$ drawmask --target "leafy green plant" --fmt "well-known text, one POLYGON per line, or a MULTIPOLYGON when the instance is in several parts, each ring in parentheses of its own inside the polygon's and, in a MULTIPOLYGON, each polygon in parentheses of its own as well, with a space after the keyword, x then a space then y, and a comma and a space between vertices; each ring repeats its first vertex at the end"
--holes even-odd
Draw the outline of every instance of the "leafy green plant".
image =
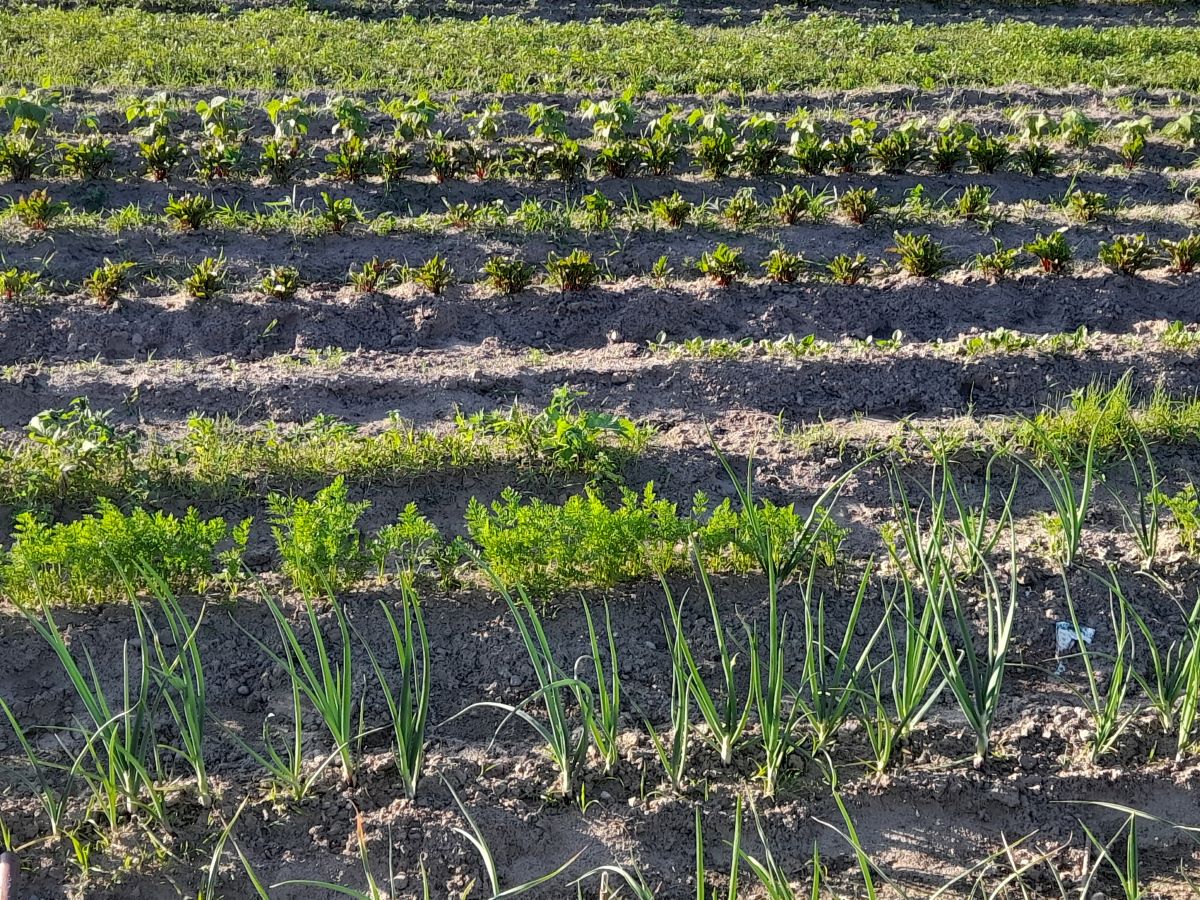
POLYGON ((356 291, 360 293, 373 294, 387 286, 397 273, 398 267, 393 260, 381 260, 376 256, 358 266, 349 268, 348 279, 356 291))
POLYGON ((978 220, 986 217, 990 213, 993 190, 983 185, 973 184, 967 186, 954 201, 954 212, 961 218, 969 220, 978 220))
POLYGON ((499 292, 509 295, 518 293, 529 287, 533 280, 534 270, 532 266, 519 257, 493 256, 488 259, 482 270, 488 285, 499 292))
POLYGON ((169 196, 165 211, 166 216, 179 228, 185 230, 197 231, 205 227, 215 214, 215 207, 210 197, 188 193, 179 197, 169 196))
POLYGON ((1044 237, 1040 232, 1036 235, 1035 239, 1025 245, 1024 249, 1028 252, 1037 257, 1044 272, 1055 274, 1064 274, 1067 270, 1073 256, 1070 246, 1067 242, 1064 230, 1057 230, 1044 237))
POLYGON ((1099 253, 1099 260, 1115 272, 1126 275, 1134 275, 1148 267, 1153 259, 1153 252, 1145 234, 1118 235, 1108 242, 1100 242, 1099 253))
POLYGON ((994 281, 998 281, 1011 273, 1016 266, 1018 255, 1020 251, 1018 248, 1005 248, 998 239, 993 239, 994 248, 992 252, 977 254, 973 262, 974 268, 986 277, 994 281))
POLYGON ((567 138, 563 138, 553 142, 545 158, 546 165, 560 180, 566 183, 573 183, 580 177, 585 165, 585 156, 578 142, 567 138))
POLYGON ((361 215, 351 197, 335 198, 326 192, 322 192, 321 196, 324 208, 318 211, 317 220, 332 233, 341 234, 349 224, 361 220, 361 215))
POLYGON ((300 273, 296 268, 288 266, 271 266, 263 276, 258 287, 262 294, 271 299, 278 300, 289 300, 294 298, 301 284, 300 273))
POLYGON ((0 136, 0 171, 6 172, 10 180, 16 182, 28 181, 41 172, 46 151, 43 145, 36 137, 11 134, 6 136, 0 136))
POLYGON ((226 264, 222 255, 218 257, 206 257, 193 267, 190 275, 184 280, 183 285, 188 296, 195 300, 210 300, 218 297, 226 290, 226 264))
POLYGON ((373 143, 366 140, 360 134, 352 134, 344 140, 338 143, 333 152, 326 156, 326 161, 332 168, 332 177, 341 182, 358 183, 367 177, 379 173, 381 166, 380 156, 373 143))
POLYGON ((905 172, 925 155, 919 128, 915 122, 910 122, 898 127, 884 137, 876 141, 870 148, 869 155, 879 166, 883 172, 891 174, 901 174, 905 172))
POLYGON ((799 170, 808 175, 821 175, 835 160, 829 141, 824 140, 816 133, 793 131, 787 151, 788 155, 794 160, 799 170))
POLYGON ((996 172, 1007 162, 1011 155, 1011 150, 1006 140, 985 134, 977 134, 969 139, 966 143, 966 151, 971 163, 982 174, 991 174, 996 172))
POLYGON ((1059 161, 1058 154, 1050 147, 1039 141, 1034 141, 1026 144, 1019 149, 1014 156, 1017 164, 1033 177, 1053 174, 1057 167, 1059 161))
POLYGON ((57 145, 59 156, 59 166, 64 173, 84 180, 98 179, 112 164, 115 158, 112 148, 112 141, 97 134, 89 134, 73 142, 62 142, 57 145))
POLYGON ((571 292, 587 290, 596 284, 600 276, 600 269, 592 260, 591 253, 577 248, 564 257, 551 253, 545 265, 549 282, 563 292, 571 292))
POLYGON ((895 244, 888 250, 898 255, 901 268, 910 275, 920 277, 934 277, 951 264, 948 258, 944 247, 929 235, 918 235, 896 232, 893 237, 895 244))
POLYGON ((720 211, 723 218, 733 225, 740 226, 752 224, 760 218, 762 211, 752 188, 746 188, 740 190, 721 204, 720 211))
POLYGON ((285 137, 277 136, 266 139, 263 143, 261 154, 262 171, 273 185, 284 185, 289 183, 301 173, 308 157, 301 141, 301 133, 295 133, 285 137))
POLYGON ((814 221, 821 221, 828 216, 830 199, 829 191, 824 191, 814 194, 798 185, 794 185, 791 189, 784 189, 772 200, 771 209, 784 225, 794 225, 806 214, 814 221))
POLYGON ((15 201, 10 201, 10 209, 20 222, 32 231, 43 232, 49 228, 53 221, 69 212, 69 205, 61 201, 54 201, 46 190, 32 190, 29 195, 22 195, 15 201))
POLYGON ((367 560, 358 521, 371 505, 369 501, 350 502, 344 477, 340 476, 311 500, 274 493, 267 496, 267 504, 276 545, 282 559, 282 569, 298 590, 307 595, 321 592, 338 593, 352 586, 366 572, 367 560))
POLYGON ((739 248, 733 248, 721 242, 714 250, 703 253, 697 264, 699 271, 720 287, 726 287, 730 285, 746 272, 746 265, 743 259, 743 251, 739 248))
POLYGON ((1090 118, 1079 109, 1072 108, 1064 111, 1059 124, 1058 133, 1068 146, 1082 149, 1089 146, 1099 130, 1099 124, 1090 118))
POLYGON ((1194 149, 1200 142, 1200 114, 1193 110, 1182 113, 1179 117, 1163 126, 1159 131, 1162 136, 1175 141, 1186 149, 1194 149))
POLYGON ((1119 154, 1123 165, 1126 170, 1133 170, 1144 158, 1147 139, 1153 124, 1152 120, 1148 115, 1136 120, 1126 120, 1118 123, 1117 129, 1121 139, 1119 154))
POLYGON ((127 485, 133 469, 133 457, 137 444, 137 435, 130 431, 122 431, 111 422, 112 411, 94 411, 85 398, 74 398, 66 408, 42 410, 29 421, 27 439, 36 449, 36 468, 25 477, 31 482, 49 481, 45 487, 61 500, 74 493, 88 499, 109 494, 113 484, 127 485))
POLYGON ((597 153, 594 159, 594 165, 599 167, 604 173, 613 178, 626 178, 633 174, 641 159, 641 153, 636 143, 632 140, 622 139, 608 144, 597 153))
POLYGON ((854 256, 840 254, 834 257, 825 265, 830 276, 835 282, 846 285, 857 284, 869 275, 871 266, 866 256, 857 252, 854 256))
POLYGON ((1200 234, 1191 233, 1176 241, 1161 238, 1158 245, 1167 259, 1171 270, 1179 274, 1188 274, 1194 272, 1200 264, 1200 234))
POLYGON ((672 228, 682 227, 693 210, 693 204, 681 196, 677 190, 668 196, 657 198, 651 202, 651 211, 655 218, 672 228))
POLYGON ((807 264, 802 255, 782 249, 776 247, 769 255, 762 265, 769 279, 778 283, 794 283, 804 271, 807 264))
POLYGON ((928 155, 938 173, 951 173, 966 157, 966 144, 975 134, 975 130, 967 124, 947 118, 939 124, 937 133, 931 138, 928 155))
POLYGON ((640 452, 653 432, 626 418, 583 408, 580 401, 586 395, 563 386, 554 390, 550 403, 540 412, 529 414, 516 405, 504 413, 479 413, 469 417, 458 416, 459 431, 470 436, 477 428, 489 434, 503 436, 512 441, 516 449, 534 459, 542 460, 565 471, 586 473, 594 478, 617 481, 623 454, 640 452))
POLYGON ((1104 193, 1090 191, 1074 190, 1066 198, 1066 208, 1067 214, 1072 220, 1082 223, 1086 223, 1094 221, 1108 209, 1108 196, 1104 193))
POLYGON ((140 154, 145 162, 150 176, 154 181, 164 181, 169 178, 188 154, 188 148, 181 142, 162 134, 140 144, 140 154))
POLYGON ((455 279, 455 274, 448 260, 440 255, 435 255, 412 272, 412 279, 416 284, 435 296, 441 295, 445 289, 453 284, 455 279))
POLYGON ((878 196, 878 188, 867 189, 863 188, 854 188, 843 193, 838 199, 837 203, 839 208, 848 219, 855 224, 863 224, 882 209, 883 205, 878 196))
POLYGON ((865 165, 873 140, 873 134, 877 127, 877 122, 863 119, 855 119, 850 122, 850 131, 837 140, 828 144, 829 151, 839 171, 844 174, 850 174, 859 170, 865 165))
POLYGON ((106 258, 103 264, 97 267, 84 281, 83 287, 101 306, 106 308, 112 305, 120 296, 125 287, 128 274, 136 265, 130 261, 113 262, 106 258))

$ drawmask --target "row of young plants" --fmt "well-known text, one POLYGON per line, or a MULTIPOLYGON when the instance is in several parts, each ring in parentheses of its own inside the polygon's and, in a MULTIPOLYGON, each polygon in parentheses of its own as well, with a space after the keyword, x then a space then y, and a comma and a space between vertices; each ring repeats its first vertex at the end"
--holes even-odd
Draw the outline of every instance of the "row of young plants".
MULTIPOLYGON (((837 342, 824 340, 811 333, 800 337, 790 334, 780 338, 742 339, 692 337, 679 341, 669 341, 665 332, 646 345, 649 352, 680 358, 723 360, 756 357, 795 359, 817 356, 848 349, 855 352, 891 352, 907 346, 904 333, 896 332, 888 338, 870 337, 837 342)), ((938 339, 929 344, 918 346, 935 354, 947 354, 971 358, 1007 354, 1066 355, 1082 353, 1093 349, 1105 336, 1092 332, 1084 325, 1070 332, 1026 333, 1000 326, 989 331, 966 334, 951 340, 938 339)), ((1125 334, 1118 338, 1120 346, 1128 350, 1158 348, 1181 353, 1190 353, 1200 347, 1200 333, 1195 326, 1176 319, 1150 339, 1125 334)))
POLYGON ((359 482, 385 484, 446 469, 477 469, 498 464, 535 465, 544 471, 604 484, 616 480, 625 461, 643 451, 655 432, 650 426, 581 405, 584 394, 561 386, 543 409, 529 410, 515 403, 506 410, 458 414, 445 427, 421 429, 393 414, 383 429, 370 432, 326 415, 290 429, 271 422, 247 428, 226 418, 190 417, 183 437, 166 440, 114 424, 111 411, 93 409, 86 398, 75 398, 66 408, 46 410, 32 418, 24 437, 0 447, 0 502, 24 510, 101 497, 122 501, 171 496, 212 499, 244 496, 272 486, 280 489, 326 481, 341 473, 359 482))
MULTIPOLYGON (((398 783, 409 798, 428 795, 434 774, 424 754, 439 724, 431 721, 431 642, 421 602, 409 581, 401 580, 397 610, 380 600, 392 644, 382 662, 337 599, 329 599, 338 633, 321 624, 317 601, 305 597, 306 619, 297 627, 270 594, 263 595, 278 628, 281 651, 251 637, 291 682, 291 723, 264 721, 260 750, 210 715, 209 682, 199 636, 208 608, 193 614, 155 579, 150 603, 130 591, 139 637, 134 660, 126 647, 122 694, 107 690, 93 670, 85 674, 49 608, 24 611, 61 666, 87 714, 77 725, 86 749, 63 762, 36 741, 6 700, 0 706, 30 766, 29 787, 40 808, 39 823, 0 824, 7 852, 70 845, 80 881, 102 883, 105 874, 94 857, 143 839, 162 849, 159 861, 185 862, 199 900, 219 897, 241 879, 227 871, 225 857, 235 857, 247 891, 265 900, 278 888, 322 889, 362 900, 387 900, 413 879, 396 871, 389 827, 386 878, 372 864, 364 814, 356 804, 353 829, 364 887, 306 879, 265 884, 234 834, 247 807, 270 819, 328 790, 339 762, 344 782, 352 786, 367 749, 366 695, 354 693, 355 662, 365 652, 390 719, 378 728, 388 733, 398 783), (224 815, 227 786, 211 780, 208 755, 222 738, 247 754, 265 773, 265 793, 248 793, 224 815), (203 846, 166 850, 162 838, 194 802, 221 828, 202 837, 203 846), (312 752, 304 715, 307 707, 335 747, 326 755, 312 752), (163 733, 174 730, 178 744, 161 744, 163 733)), ((762 660, 757 627, 743 622, 744 635, 722 623, 710 582, 700 567, 725 679, 703 677, 681 621, 682 610, 663 583, 671 618, 664 618, 672 666, 671 721, 658 727, 640 712, 665 775, 653 793, 696 797, 702 785, 688 771, 700 743, 727 767, 744 755, 762 752, 767 760, 760 774, 767 796, 789 791, 793 772, 770 767, 780 753, 809 758, 829 789, 845 829, 826 824, 850 847, 867 897, 884 884, 903 899, 910 896, 903 882, 866 854, 841 791, 835 758, 844 722, 857 718, 869 735, 887 730, 914 744, 924 718, 945 689, 968 691, 966 673, 951 663, 945 626, 931 628, 908 595, 915 581, 905 578, 906 603, 884 609, 891 654, 874 673, 875 715, 865 694, 856 712, 846 700, 872 655, 882 624, 857 660, 846 639, 838 650, 825 626, 823 593, 814 620, 811 579, 805 591, 805 662, 796 685, 777 675, 795 649, 772 637, 762 660), (740 685, 738 645, 749 641, 749 688, 740 685), (892 704, 882 702, 880 675, 892 669, 892 704), (827 653, 837 660, 829 667, 808 660, 827 653)), ((586 768, 601 767, 607 779, 618 778, 623 720, 622 668, 608 607, 600 630, 584 601, 591 650, 569 674, 558 662, 536 607, 525 592, 501 589, 540 686, 520 707, 486 700, 467 705, 456 717, 495 708, 532 727, 560 770, 557 788, 587 814, 586 768)), ((1061 874, 1063 845, 1017 857, 1025 838, 1003 840, 1000 848, 947 880, 935 896, 969 883, 972 894, 1051 878, 1062 900, 1077 895, 1066 885, 1077 880, 1081 894, 1114 879, 1130 900, 1143 896, 1138 821, 1184 828, 1137 810, 1102 803, 1126 816, 1117 831, 1105 840, 1079 820, 1095 859, 1071 880, 1061 874)), ((744 846, 742 792, 733 805, 731 859, 723 885, 712 881, 699 802, 695 814, 696 900, 738 899, 745 884, 756 884, 772 898, 795 900, 798 879, 807 897, 824 897, 829 876, 816 843, 808 867, 775 857, 755 799, 749 800, 759 844, 754 854, 744 846)), ((442 781, 467 827, 452 829, 476 850, 492 898, 519 895, 561 877, 579 857, 519 885, 503 879, 485 834, 444 775, 442 781)), ((580 900, 595 879, 601 900, 624 888, 643 900, 657 895, 635 861, 591 868, 570 882, 580 900)), ((1195 688, 1197 641, 1192 614, 1187 640, 1167 650, 1182 653, 1183 691, 1195 688)), ((1194 701, 1185 697, 1178 707, 1181 739, 1194 723, 1194 701)), ((424 852, 416 871, 424 897, 432 896, 428 857, 424 852)), ((778 617, 778 589, 769 589, 770 627, 787 628, 787 616, 778 617)), ((1083 668, 1095 696, 1098 680, 1085 649, 1083 668)), ((998 646, 987 661, 1003 673, 1005 648, 998 646)), ((900 767, 895 752, 876 771, 900 767)), ((1148 631, 1144 637, 1158 659, 1158 648, 1148 631)), ((126 849, 123 868, 138 867, 126 849)), ((708 800, 711 771, 702 786, 708 800)))
MULTIPOLYGON (((648 425, 581 405, 582 394, 562 387, 543 410, 528 410, 518 405, 499 412, 460 413, 444 427, 418 428, 394 415, 383 429, 368 431, 326 415, 289 428, 271 422, 246 427, 224 418, 191 417, 181 438, 165 439, 114 424, 110 411, 95 410, 81 397, 65 408, 43 411, 31 420, 25 437, 0 446, 0 502, 19 510, 43 510, 105 497, 120 503, 139 503, 167 496, 214 500, 249 496, 270 489, 286 491, 325 482, 342 473, 357 484, 382 485, 450 469, 480 469, 501 464, 531 465, 547 473, 600 485, 620 483, 625 462, 646 449, 655 432, 648 425)), ((882 454, 903 464, 930 453, 980 455, 995 453, 1044 459, 1056 453, 1080 461, 1090 440, 1104 459, 1139 441, 1176 446, 1193 444, 1200 433, 1200 399, 1172 396, 1160 387, 1138 403, 1128 374, 1113 385, 1091 384, 1030 418, 989 416, 969 428, 928 426, 913 447, 905 443, 913 430, 900 422, 893 436, 863 447, 865 455, 882 454)), ((1179 323, 1161 337, 1172 348, 1189 351, 1200 347, 1200 333, 1179 323)), ((827 425, 816 424, 779 438, 809 444, 826 437, 827 425)), ((820 352, 817 339, 777 342, 777 353, 820 352)), ((872 345, 887 353, 891 345, 879 340, 872 345)))
MULTIPOLYGON (((664 576, 664 625, 670 674, 661 721, 640 715, 661 769, 658 790, 687 797, 705 786, 696 764, 702 747, 735 777, 750 762, 767 797, 787 790, 797 758, 811 759, 836 788, 836 759, 859 750, 847 726, 856 722, 869 753, 852 761, 880 774, 904 767, 934 706, 944 697, 962 713, 972 742, 962 761, 985 766, 995 752, 1019 602, 1013 488, 989 465, 981 503, 972 506, 950 466, 938 467, 922 500, 898 472, 892 475, 896 520, 888 530, 886 563, 869 563, 844 587, 830 586, 816 574, 829 563, 831 512, 848 474, 829 486, 805 518, 756 499, 752 460, 743 480, 730 468, 738 506, 728 508, 739 552, 763 580, 764 613, 751 622, 723 619, 704 534, 693 532, 680 555, 693 566, 707 616, 687 617, 664 576), (717 667, 700 665, 700 645, 717 647, 717 667), (1010 557, 1007 584, 996 557, 1010 557)), ((151 832, 169 828, 181 795, 205 808, 215 801, 209 762, 224 743, 253 759, 275 795, 297 804, 339 773, 342 784, 354 786, 372 736, 386 735, 397 778, 410 799, 425 790, 432 690, 431 647, 414 566, 429 528, 414 515, 400 554, 398 603, 379 602, 389 627, 385 663, 355 624, 356 613, 334 586, 343 573, 317 532, 331 527, 348 536, 357 508, 335 484, 318 504, 276 497, 276 536, 304 605, 299 624, 268 590, 260 595, 278 629, 278 640, 246 633, 291 686, 292 721, 264 724, 261 743, 211 719, 200 627, 209 607, 192 614, 145 557, 126 560, 119 574, 135 615, 141 641, 126 652, 122 683, 115 692, 81 664, 44 597, 23 597, 22 611, 62 666, 83 709, 80 753, 46 750, 22 725, 7 702, 0 704, 27 758, 47 840, 69 835, 85 821, 113 836, 133 823, 151 832), (309 722, 325 731, 326 749, 314 752, 309 722)), ((484 553, 472 561, 506 603, 534 674, 536 689, 518 706, 487 699, 467 704, 455 717, 503 712, 502 724, 528 727, 554 763, 554 793, 584 805, 587 780, 618 773, 626 713, 648 707, 622 691, 622 661, 608 608, 597 618, 584 600, 589 650, 570 668, 543 628, 538 592, 507 578, 484 553)), ((1058 657, 1078 674, 1063 680, 1076 694, 1089 726, 1081 752, 1093 763, 1113 754, 1147 709, 1182 760, 1200 750, 1200 604, 1183 606, 1173 640, 1157 634, 1111 572, 1098 575, 1110 594, 1114 650, 1106 654, 1082 641, 1058 657), (1134 666, 1135 650, 1150 663, 1134 666)), ((1072 596, 1069 570, 1077 561, 1063 556, 1062 602, 1077 633, 1083 620, 1072 596)), ((361 549, 353 535, 339 549, 344 560, 361 549)), ((1054 495, 1053 468, 1035 471, 1054 495)), ((860 859, 864 879, 872 878, 871 866, 860 859)))
MULTIPOLYGON (((403 216, 389 210, 370 215, 351 199, 321 191, 319 203, 287 198, 264 207, 243 208, 240 202, 219 202, 201 192, 168 197, 161 216, 137 203, 101 212, 81 212, 40 188, 10 199, 2 216, 19 223, 35 236, 51 231, 100 229, 116 234, 163 227, 191 234, 210 229, 290 234, 299 237, 364 232, 381 236, 405 233, 438 234, 461 229, 488 234, 546 235, 562 238, 574 233, 669 231, 687 226, 709 231, 756 232, 804 223, 819 224, 834 221, 855 225, 882 221, 894 227, 973 223, 986 232, 1005 220, 1083 225, 1106 219, 1114 223, 1169 220, 1172 213, 1142 209, 1134 218, 1105 193, 1069 187, 1061 199, 1042 204, 1027 199, 1017 203, 994 204, 995 189, 977 182, 932 198, 921 184, 908 189, 900 201, 890 200, 877 188, 854 188, 783 186, 768 200, 760 200, 754 187, 741 188, 731 196, 688 200, 677 191, 644 201, 637 195, 615 199, 598 190, 564 201, 527 198, 511 209, 500 199, 480 203, 443 201, 445 212, 403 216)), ((1200 210, 1200 190, 1191 185, 1181 193, 1200 210)))
MULTIPOLYGON (((311 592, 322 586, 340 592, 362 582, 369 572, 382 579, 390 573, 431 575, 446 589, 458 583, 461 561, 477 555, 494 579, 544 595, 588 587, 608 587, 686 568, 689 543, 708 569, 746 573, 754 568, 745 540, 746 524, 726 499, 716 504, 699 492, 686 512, 657 494, 652 483, 639 492, 620 486, 615 505, 595 485, 557 504, 508 488, 490 505, 473 498, 465 514, 465 538, 445 536, 410 504, 395 522, 366 539, 359 524, 371 501, 350 502, 346 481, 340 476, 311 500, 272 492, 265 501, 282 569, 297 590, 311 592)), ((148 562, 173 589, 201 593, 211 584, 222 581, 236 594, 251 519, 230 528, 221 518, 203 520, 194 508, 181 517, 134 507, 129 515, 104 499, 96 513, 53 525, 31 512, 19 513, 0 582, 9 598, 25 605, 37 598, 80 604, 118 599, 127 580, 137 581, 138 561, 148 562)), ((1039 419, 1026 420, 1023 427, 1040 441, 1041 458, 1008 457, 1002 465, 1012 471, 1011 504, 1018 472, 1028 468, 1047 490, 1053 510, 1040 516, 1041 542, 1068 567, 1082 551, 1085 529, 1103 473, 1100 454, 1129 469, 1137 495, 1130 498, 1109 490, 1146 571, 1154 570, 1167 535, 1189 555, 1200 547, 1200 503, 1193 485, 1169 494, 1148 442, 1152 427, 1133 424, 1115 435, 1121 451, 1112 448, 1111 422, 1097 415, 1082 445, 1067 445, 1039 419)), ((809 552, 826 570, 845 571, 840 545, 849 532, 822 512, 822 527, 808 537, 809 552)), ((775 532, 778 543, 789 544, 806 527, 793 508, 762 500, 756 514, 775 532)), ((883 530, 885 544, 893 544, 902 509, 883 530)), ((989 478, 1000 471, 1002 456, 994 456, 985 467, 989 478)), ((992 512, 984 501, 978 525, 986 531, 992 512)), ((948 448, 931 445, 937 461, 948 459, 948 448)))
MULTIPOLYGON (((893 175, 917 170, 945 173, 967 168, 986 174, 1009 168, 1035 176, 1049 174, 1064 164, 1063 153, 1079 155, 1091 147, 1087 165, 1142 166, 1152 134, 1184 155, 1200 144, 1200 115, 1177 108, 1157 131, 1151 115, 1100 122, 1074 108, 1057 115, 1020 107, 1009 112, 1009 129, 987 130, 951 112, 931 126, 922 118, 911 118, 882 133, 877 120, 865 117, 834 121, 802 107, 788 117, 769 112, 738 113, 721 103, 688 110, 676 104, 648 120, 629 97, 581 101, 576 119, 555 103, 532 103, 518 111, 506 111, 499 101, 462 113, 457 124, 447 123, 443 107, 426 94, 383 101, 376 108, 361 100, 337 95, 318 108, 295 95, 269 100, 253 127, 245 101, 220 95, 198 101, 192 111, 162 92, 134 99, 124 111, 139 162, 137 174, 161 181, 171 178, 189 161, 196 176, 208 180, 262 177, 275 184, 289 184, 316 174, 350 184, 378 177, 390 185, 409 175, 421 157, 424 171, 440 182, 453 178, 537 180, 551 175, 564 181, 598 175, 623 178, 644 172, 661 178, 689 165, 711 178, 740 173, 757 177, 788 171, 814 175, 875 170, 893 175), (328 129, 328 140, 315 140, 309 129, 317 122, 328 129), (517 115, 528 121, 523 132, 510 128, 517 115), (391 120, 381 134, 374 119, 391 120)), ((0 169, 16 182, 51 173, 90 180, 110 174, 118 156, 113 140, 100 132, 98 117, 81 114, 74 132, 52 134, 62 95, 43 90, 0 98, 10 131, 0 141, 0 169)))
MULTIPOLYGON (((492 255, 480 269, 478 281, 461 280, 449 259, 438 254, 417 265, 375 257, 349 268, 346 283, 359 293, 375 294, 397 285, 411 284, 435 297, 458 284, 481 283, 497 294, 516 295, 540 283, 564 293, 586 291, 613 277, 587 250, 576 249, 564 255, 551 252, 541 271, 519 255, 492 255)), ((768 282, 787 284, 807 281, 854 285, 900 272, 912 277, 936 278, 961 267, 944 244, 928 234, 896 231, 889 251, 896 261, 871 260, 861 252, 837 254, 824 261, 808 260, 803 254, 778 247, 758 264, 768 282)), ((1191 233, 1176 240, 1163 238, 1154 243, 1144 234, 1119 235, 1100 243, 1097 259, 1112 272, 1129 276, 1157 269, 1173 275, 1191 275, 1200 265, 1200 234, 1191 233)), ((204 257, 177 280, 178 289, 193 301, 211 301, 249 287, 268 300, 293 300, 305 284, 297 267, 271 266, 249 285, 233 276, 223 255, 204 257)), ((1038 271, 1057 276, 1067 275, 1078 260, 1063 228, 1035 238, 1022 246, 1006 246, 996 239, 992 251, 977 254, 965 268, 995 282, 1020 272, 1023 255, 1036 262, 1038 271)), ((744 250, 722 242, 686 264, 714 286, 725 288, 752 276, 744 250)), ((135 262, 106 260, 82 281, 84 292, 107 309, 132 292, 131 275, 137 267, 135 262)), ((41 271, 17 267, 0 270, 0 299, 8 303, 36 303, 47 292, 41 271)), ((645 274, 655 285, 664 286, 680 277, 665 254, 645 274)))

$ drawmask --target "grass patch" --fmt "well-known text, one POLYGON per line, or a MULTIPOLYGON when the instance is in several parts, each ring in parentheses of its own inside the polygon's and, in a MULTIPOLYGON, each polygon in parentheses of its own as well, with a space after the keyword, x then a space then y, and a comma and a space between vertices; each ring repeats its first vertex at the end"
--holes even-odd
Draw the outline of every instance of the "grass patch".
POLYGON ((769 20, 739 28, 693 27, 666 21, 641 21, 618 24, 532 22, 511 17, 466 22, 399 19, 372 22, 315 15, 295 10, 261 10, 222 17, 89 8, 69 10, 31 8, 0 14, 0 79, 7 83, 49 82, 127 87, 207 85, 280 91, 319 88, 404 92, 420 87, 438 91, 559 92, 614 90, 693 92, 859 87, 886 84, 995 86, 1016 82, 1045 86, 1085 84, 1194 89, 1200 86, 1200 50, 1192 27, 1063 28, 1016 22, 915 26, 903 23, 864 24, 846 16, 813 16, 795 23, 769 20))

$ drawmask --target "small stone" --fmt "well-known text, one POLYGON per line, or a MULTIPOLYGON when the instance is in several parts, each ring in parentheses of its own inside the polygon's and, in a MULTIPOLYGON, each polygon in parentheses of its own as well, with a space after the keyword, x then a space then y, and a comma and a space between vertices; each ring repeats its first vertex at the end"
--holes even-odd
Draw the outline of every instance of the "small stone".
POLYGON ((243 696, 248 696, 250 693, 250 688, 245 684, 240 684, 237 689, 238 695, 243 696))

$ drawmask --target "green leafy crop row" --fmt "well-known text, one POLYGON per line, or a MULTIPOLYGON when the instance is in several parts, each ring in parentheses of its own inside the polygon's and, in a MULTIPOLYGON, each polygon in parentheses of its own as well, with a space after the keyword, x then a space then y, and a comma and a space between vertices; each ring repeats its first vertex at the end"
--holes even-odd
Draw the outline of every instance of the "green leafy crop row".
POLYGON ((315 16, 299 10, 269 10, 226 16, 160 14, 130 9, 22 9, 0 15, 0 82, 130 86, 218 85, 249 89, 310 88, 526 92, 565 92, 598 89, 680 92, 825 87, 854 88, 878 84, 1001 85, 1018 82, 1052 87, 1083 83, 1192 89, 1200 85, 1200 54, 1192 27, 1058 27, 1016 22, 915 26, 910 23, 863 24, 851 17, 814 16, 793 23, 773 20, 738 28, 694 27, 663 20, 616 24, 534 22, 516 18, 429 22, 403 18, 367 21, 315 16))

